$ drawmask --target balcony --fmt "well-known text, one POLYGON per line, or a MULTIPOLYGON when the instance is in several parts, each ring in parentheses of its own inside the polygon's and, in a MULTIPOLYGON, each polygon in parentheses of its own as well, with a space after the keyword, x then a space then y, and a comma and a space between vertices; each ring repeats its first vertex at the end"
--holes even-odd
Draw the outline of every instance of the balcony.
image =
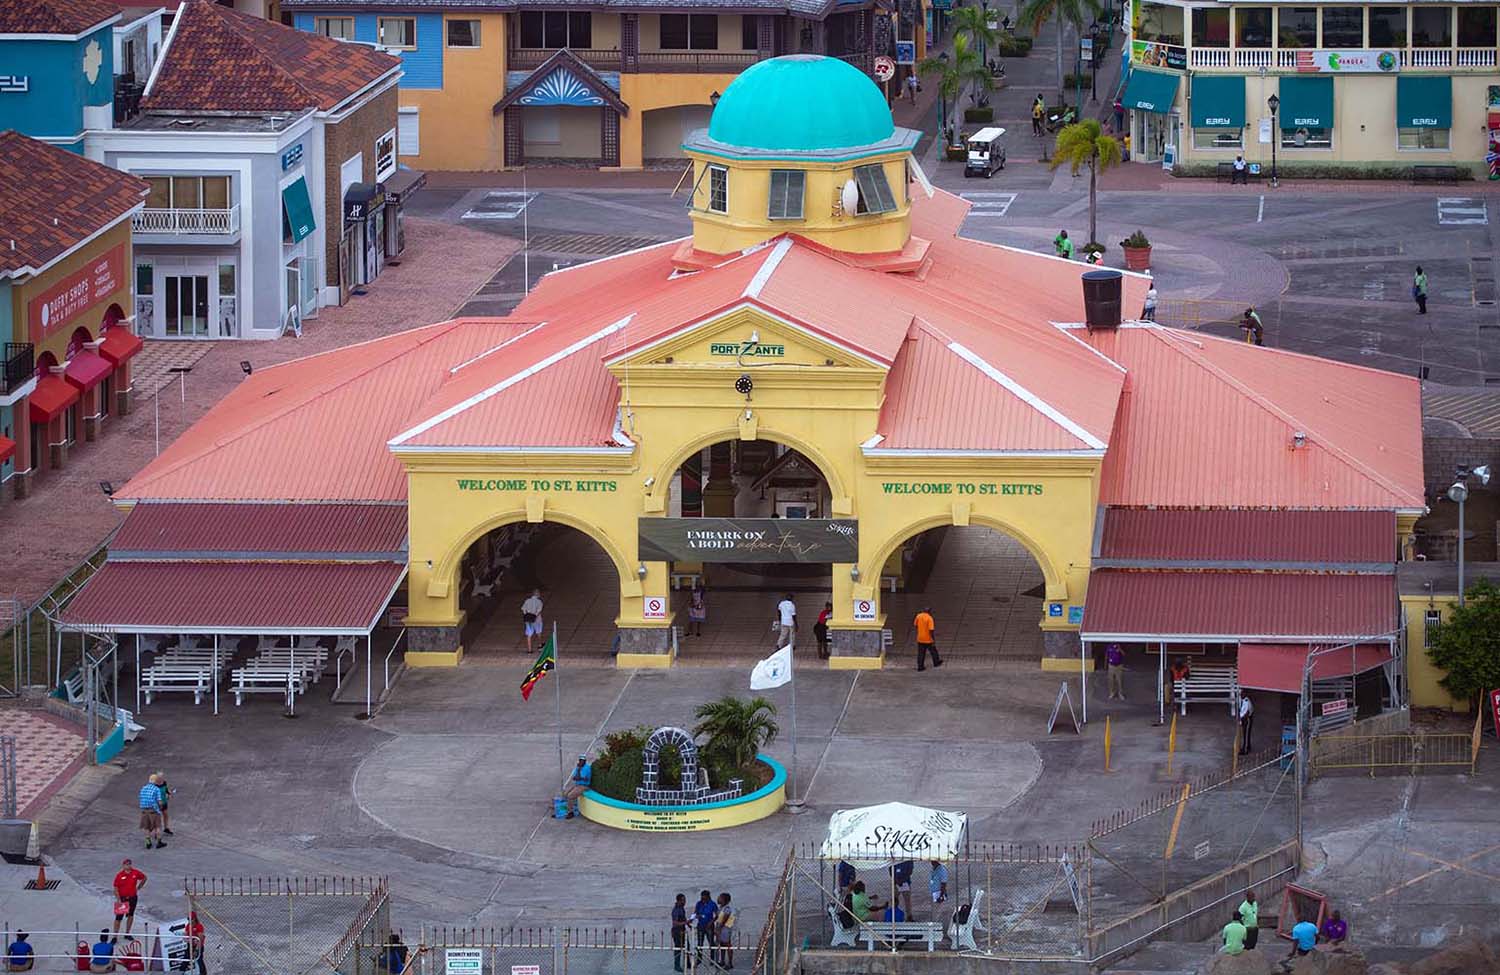
POLYGON ((231 237, 240 234, 240 209, 238 205, 225 209, 182 209, 178 208, 144 209, 132 217, 132 233, 140 235, 193 235, 231 237))
MULTIPOLYGON (((736 73, 772 55, 757 52, 678 51, 644 52, 636 54, 629 64, 619 49, 570 49, 571 53, 597 71, 628 71, 644 73, 736 73)), ((507 55, 507 69, 526 71, 534 70, 557 52, 552 49, 511 48, 507 55)))
POLYGON ((34 346, 30 343, 8 343, 3 344, 3 368, 0 368, 0 396, 6 396, 12 393, 32 378, 35 370, 34 361, 34 346))
MULTIPOLYGON (((1256 71, 1263 68, 1276 71, 1298 71, 1299 53, 1306 62, 1313 49, 1226 47, 1205 47, 1195 46, 1188 49, 1188 66, 1195 70, 1256 71)), ((1445 47, 1441 48, 1394 48, 1403 69, 1454 69, 1493 70, 1497 65, 1497 47, 1445 47)))

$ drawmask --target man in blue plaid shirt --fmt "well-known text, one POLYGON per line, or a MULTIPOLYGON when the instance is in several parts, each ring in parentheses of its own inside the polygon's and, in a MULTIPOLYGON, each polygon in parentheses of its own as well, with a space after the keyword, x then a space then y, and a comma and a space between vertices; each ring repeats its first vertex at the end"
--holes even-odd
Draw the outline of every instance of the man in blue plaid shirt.
POLYGON ((153 773, 139 792, 140 827, 146 834, 145 847, 150 850, 154 845, 159 849, 167 844, 160 838, 163 798, 157 775, 153 773))

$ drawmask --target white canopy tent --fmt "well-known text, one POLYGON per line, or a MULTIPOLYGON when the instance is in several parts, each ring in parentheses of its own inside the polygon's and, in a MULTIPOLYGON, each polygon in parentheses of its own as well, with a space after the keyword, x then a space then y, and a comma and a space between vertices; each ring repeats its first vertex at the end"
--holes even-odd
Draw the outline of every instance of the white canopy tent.
POLYGON ((828 835, 822 846, 820 857, 832 860, 844 860, 860 869, 872 869, 907 860, 950 860, 957 856, 967 843, 967 816, 963 813, 936 810, 900 802, 889 802, 873 806, 837 811, 830 819, 828 835))

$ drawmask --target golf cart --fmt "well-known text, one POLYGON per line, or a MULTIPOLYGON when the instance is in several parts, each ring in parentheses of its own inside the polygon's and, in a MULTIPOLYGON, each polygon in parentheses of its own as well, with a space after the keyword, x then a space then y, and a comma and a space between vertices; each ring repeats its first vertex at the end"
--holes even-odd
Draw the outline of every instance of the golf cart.
POLYGON ((988 127, 980 130, 968 138, 964 176, 968 177, 979 175, 990 178, 995 171, 1004 169, 1006 158, 1006 152, 1002 140, 1006 129, 999 127, 988 127))

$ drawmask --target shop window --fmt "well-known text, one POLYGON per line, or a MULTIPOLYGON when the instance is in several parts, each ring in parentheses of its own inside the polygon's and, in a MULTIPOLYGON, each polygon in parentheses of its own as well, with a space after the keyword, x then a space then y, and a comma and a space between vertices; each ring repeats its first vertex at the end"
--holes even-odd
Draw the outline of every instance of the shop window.
POLYGON ((201 177, 173 177, 171 188, 173 207, 177 209, 200 209, 202 205, 202 188, 201 177))
POLYGON ((1193 8, 1192 13, 1192 42, 1194 46, 1209 47, 1230 47, 1230 10, 1223 9, 1193 8))
POLYGON ((713 14, 663 14, 660 18, 660 47, 664 50, 716 50, 718 46, 718 16, 713 14))
POLYGON ((220 296, 234 296, 236 292, 236 266, 232 264, 219 264, 218 269, 218 288, 220 296))
POLYGON ((727 194, 728 172, 725 167, 712 165, 708 167, 709 173, 709 202, 708 209, 713 212, 722 213, 727 213, 727 194))
POLYGON ((1413 127, 1415 128, 1398 128, 1398 148, 1416 150, 1448 150, 1450 146, 1450 129, 1443 128, 1413 127))
POLYGON ((1194 128, 1193 133, 1193 148, 1205 150, 1226 149, 1238 149, 1243 148, 1243 130, 1238 128, 1230 129, 1220 129, 1194 128))
POLYGON ((1493 6, 1476 6, 1474 7, 1459 7, 1457 11, 1457 23, 1458 47, 1496 47, 1497 8, 1493 6))
POLYGON ((520 43, 522 48, 559 49, 565 48, 588 49, 592 46, 592 29, 591 12, 541 11, 530 11, 520 13, 520 43))
POLYGON ((1453 8, 1445 6, 1431 7, 1415 6, 1411 8, 1412 21, 1411 34, 1412 38, 1411 46, 1421 48, 1440 48, 1452 46, 1452 22, 1453 8))
POLYGON ((859 193, 859 200, 856 212, 860 214, 891 212, 898 209, 882 165, 876 164, 856 167, 854 174, 859 193))
POLYGON ((480 46, 480 20, 447 20, 446 25, 446 42, 448 47, 461 48, 476 48, 480 46))
POLYGON ((747 51, 753 51, 759 48, 758 20, 756 16, 747 14, 741 17, 741 49, 747 51))
POLYGON ((1278 42, 1280 48, 1317 48, 1317 33, 1318 7, 1281 7, 1278 13, 1278 42))
POLYGON ((147 176, 146 180, 150 188, 147 199, 147 207, 152 209, 221 210, 229 208, 229 176, 147 176))
POLYGON ((323 36, 344 40, 354 40, 354 19, 347 17, 314 17, 314 32, 323 36))
POLYGON ((201 177, 201 198, 204 209, 228 209, 229 205, 229 181, 228 177, 201 177))
POLYGON ((1322 7, 1322 47, 1327 48, 1347 48, 1356 49, 1364 47, 1364 8, 1355 6, 1322 7))
POLYGON ((1142 2, 1139 8, 1139 21, 1135 36, 1137 40, 1181 46, 1184 44, 1184 7, 1147 2, 1142 2))
POLYGON ((1370 7, 1369 12, 1369 42, 1372 47, 1381 48, 1403 48, 1407 46, 1407 7, 1370 7))
POLYGON ((137 296, 151 296, 154 292, 154 280, 153 267, 150 263, 136 264, 136 271, 135 292, 137 296))
POLYGON ((145 206, 149 209, 166 209, 171 207, 171 181, 169 177, 154 176, 145 178, 150 187, 145 206))
POLYGON ((1317 128, 1301 127, 1296 129, 1282 129, 1282 149, 1331 149, 1332 128, 1317 128))
POLYGON ((1246 48, 1271 48, 1271 31, 1272 13, 1270 7, 1245 7, 1234 10, 1236 27, 1236 46, 1246 48))
POLYGON ((804 215, 805 172, 798 170, 772 170, 770 180, 770 193, 768 215, 769 219, 793 220, 802 219, 804 215))
POLYGON ((408 17, 381 17, 377 19, 378 33, 378 42, 382 47, 412 50, 416 49, 415 19, 408 17))
POLYGON ((106 376, 101 380, 98 388, 97 409, 99 416, 106 417, 110 415, 110 403, 113 397, 112 393, 113 387, 112 376, 106 376))

